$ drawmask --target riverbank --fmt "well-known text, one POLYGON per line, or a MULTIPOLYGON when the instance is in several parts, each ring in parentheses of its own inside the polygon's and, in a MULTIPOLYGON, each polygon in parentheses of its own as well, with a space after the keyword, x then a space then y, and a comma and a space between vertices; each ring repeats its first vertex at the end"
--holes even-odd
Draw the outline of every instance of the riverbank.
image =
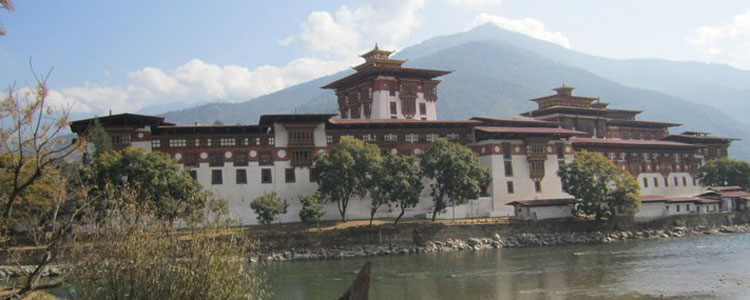
POLYGON ((690 236, 741 233, 750 233, 750 225, 747 214, 725 214, 680 216, 643 222, 625 219, 600 223, 578 220, 551 220, 532 222, 513 222, 506 224, 483 224, 461 225, 431 224, 385 225, 370 227, 359 227, 342 230, 301 235, 291 234, 280 236, 271 235, 259 237, 262 248, 250 261, 277 261, 330 259, 454 251, 476 251, 489 249, 600 243, 640 239, 661 239, 680 238, 690 236))
MULTIPOLYGON (((598 223, 584 220, 569 220, 519 221, 496 223, 422 223, 384 224, 376 226, 363 226, 313 232, 304 231, 258 234, 250 234, 248 238, 257 239, 261 248, 247 259, 251 262, 269 261, 317 260, 457 251, 479 251, 491 249, 603 243, 641 239, 672 239, 700 235, 714 235, 740 233, 750 233, 750 224, 748 214, 725 213, 709 215, 687 215, 642 222, 624 219, 598 223)), ((0 266, 0 279, 21 277, 31 270, 32 266, 0 266)), ((64 271, 64 265, 53 265, 42 272, 44 277, 60 276, 64 271)))

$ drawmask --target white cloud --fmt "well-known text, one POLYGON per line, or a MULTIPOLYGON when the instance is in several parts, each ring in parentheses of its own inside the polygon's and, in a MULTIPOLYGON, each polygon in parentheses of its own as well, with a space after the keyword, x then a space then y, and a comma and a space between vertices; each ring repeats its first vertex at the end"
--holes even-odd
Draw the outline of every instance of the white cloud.
POLYGON ((419 14, 420 9, 424 8, 425 0, 372 0, 364 2, 362 6, 351 8, 347 6, 342 6, 333 13, 325 11, 315 11, 309 14, 307 20, 301 24, 301 32, 297 35, 286 38, 279 43, 285 46, 298 41, 317 54, 342 57, 349 57, 362 51, 363 47, 368 47, 377 42, 386 47, 394 47, 422 23, 422 18, 419 14))
POLYGON ((497 5, 503 2, 501 1, 503 0, 452 0, 450 1, 456 5, 461 6, 467 5, 470 6, 478 6, 493 5, 497 5))
POLYGON ((545 24, 538 20, 532 18, 514 19, 510 19, 495 15, 485 13, 481 13, 471 23, 472 27, 486 23, 492 23, 504 29, 521 33, 540 40, 551 42, 566 48, 570 48, 570 43, 566 36, 559 32, 553 32, 549 31, 545 28, 545 24))
POLYGON ((686 43, 699 51, 705 60, 733 64, 739 66, 750 68, 750 10, 748 12, 734 16, 731 23, 721 26, 709 27, 711 26, 704 26, 699 28, 690 36, 686 38, 686 43))
POLYGON ((281 66, 273 66, 267 65, 251 69, 235 65, 222 66, 205 62, 198 59, 193 59, 169 72, 153 67, 146 67, 129 74, 129 82, 121 86, 102 86, 87 84, 81 86, 51 90, 49 96, 50 104, 66 106, 72 105, 72 111, 78 113, 103 114, 111 110, 115 113, 134 112, 148 105, 178 101, 203 101, 208 100, 243 101, 279 90, 289 86, 336 72, 353 64, 352 59, 344 60, 326 60, 310 58, 300 58, 281 66))

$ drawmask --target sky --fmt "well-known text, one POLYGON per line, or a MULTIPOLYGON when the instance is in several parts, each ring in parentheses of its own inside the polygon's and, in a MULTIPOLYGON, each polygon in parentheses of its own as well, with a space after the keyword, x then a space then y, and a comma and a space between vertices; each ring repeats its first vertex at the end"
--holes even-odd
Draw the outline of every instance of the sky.
POLYGON ((103 115, 110 110, 114 113, 134 112, 151 105, 216 101, 241 102, 356 65, 361 61, 358 55, 370 49, 377 42, 383 48, 398 50, 436 36, 462 32, 487 22, 584 53, 611 58, 651 58, 718 63, 750 70, 750 3, 746 0, 610 0, 411 0, 289 1, 245 0, 205 1, 184 0, 144 1, 59 0, 49 1, 14 0, 15 9, 10 12, 0 10, 0 24, 8 33, 0 39, 0 85, 13 86, 22 91, 34 81, 30 65, 39 73, 51 72, 48 82, 50 102, 71 108, 76 115, 103 115))

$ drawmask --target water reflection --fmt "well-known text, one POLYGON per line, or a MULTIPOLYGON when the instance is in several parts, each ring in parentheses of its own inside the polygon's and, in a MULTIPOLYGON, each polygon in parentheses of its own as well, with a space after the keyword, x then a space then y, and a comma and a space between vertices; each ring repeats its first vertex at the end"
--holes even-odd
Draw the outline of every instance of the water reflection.
MULTIPOLYGON (((745 258, 750 252, 750 235, 704 237, 680 240, 660 241, 634 241, 602 245, 583 245, 540 248, 508 249, 473 252, 456 252, 371 258, 373 264, 371 288, 371 299, 596 299, 604 298, 627 299, 647 299, 661 297, 680 299, 743 299, 744 291, 750 283, 750 265, 745 258)), ((365 260, 361 259, 273 263, 267 266, 271 277, 277 299, 335 299, 348 285, 365 260)))

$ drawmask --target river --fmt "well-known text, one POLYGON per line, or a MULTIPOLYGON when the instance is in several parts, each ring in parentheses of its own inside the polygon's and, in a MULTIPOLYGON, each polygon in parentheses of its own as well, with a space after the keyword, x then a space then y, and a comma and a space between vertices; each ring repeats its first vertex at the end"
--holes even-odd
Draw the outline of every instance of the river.
MULTIPOLYGON (((750 234, 736 234, 693 237, 682 239, 654 240, 636 240, 606 244, 522 248, 479 251, 463 251, 368 258, 372 261, 371 300, 411 299, 615 299, 750 299, 750 234)), ((273 287, 274 299, 336 299, 352 281, 356 272, 367 259, 356 259, 283 262, 269 263, 266 268, 273 287)))

